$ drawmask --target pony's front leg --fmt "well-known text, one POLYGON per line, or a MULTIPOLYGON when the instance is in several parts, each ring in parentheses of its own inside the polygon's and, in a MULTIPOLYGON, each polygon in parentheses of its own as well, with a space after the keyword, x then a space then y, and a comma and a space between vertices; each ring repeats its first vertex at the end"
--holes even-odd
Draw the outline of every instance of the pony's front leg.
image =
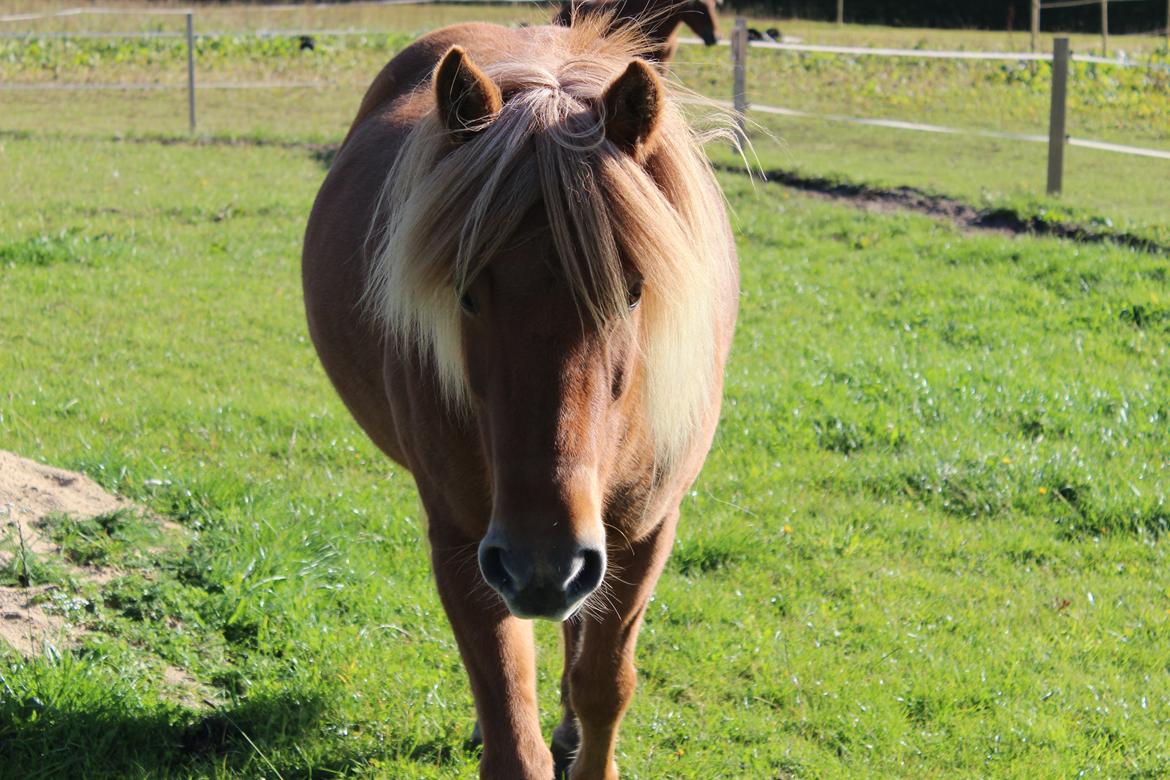
POLYGON ((560 686, 560 697, 563 713, 562 720, 555 728, 552 735, 551 749, 555 764, 557 780, 568 775, 569 768, 580 744, 580 734, 572 706, 570 692, 570 678, 573 665, 575 661, 581 633, 579 619, 574 618, 564 621, 562 625, 564 652, 564 663, 560 686))
POLYGON ((553 777, 552 755, 542 740, 537 703, 532 623, 512 617, 500 600, 482 581, 474 556, 474 541, 438 529, 431 519, 432 560, 439 594, 457 640, 474 696, 483 748, 480 764, 480 778, 495 780, 548 780, 553 777), (469 563, 466 552, 472 550, 469 563))
POLYGON ((578 650, 569 675, 571 703, 580 734, 580 745, 570 771, 571 780, 616 780, 618 775, 614 757, 618 727, 633 695, 636 683, 634 656, 636 640, 648 600, 667 560, 674 537, 678 511, 667 517, 653 532, 631 545, 610 550, 610 569, 615 576, 609 577, 582 620, 578 650))

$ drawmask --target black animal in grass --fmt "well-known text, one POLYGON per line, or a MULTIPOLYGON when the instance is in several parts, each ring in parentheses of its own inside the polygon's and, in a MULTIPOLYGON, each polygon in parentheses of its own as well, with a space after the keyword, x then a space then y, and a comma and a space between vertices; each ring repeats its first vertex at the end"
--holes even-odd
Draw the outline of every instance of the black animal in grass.
POLYGON ((762 32, 755 28, 748 28, 748 41, 759 41, 781 43, 783 37, 781 31, 777 28, 772 27, 762 32))

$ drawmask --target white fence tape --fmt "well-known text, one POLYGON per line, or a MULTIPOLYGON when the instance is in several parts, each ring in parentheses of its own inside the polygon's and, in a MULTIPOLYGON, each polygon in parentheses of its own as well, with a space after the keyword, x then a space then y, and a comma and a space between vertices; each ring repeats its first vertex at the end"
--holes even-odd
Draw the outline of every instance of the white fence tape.
MULTIPOLYGON (((1047 142, 1047 136, 988 130, 958 128, 890 119, 854 117, 840 114, 807 112, 802 110, 764 105, 750 104, 749 111, 799 118, 818 119, 829 121, 942 134, 970 135, 1011 140, 1019 140, 1035 142, 1047 142)), ((731 103, 720 103, 729 107, 731 103)))
POLYGON ((1069 145, 1105 151, 1170 160, 1170 151, 1156 150, 1084 139, 1068 138, 1069 145))
POLYGON ((62 18, 89 15, 185 15, 193 11, 188 8, 181 9, 159 8, 123 8, 79 7, 54 12, 40 13, 27 13, 0 15, 0 23, 7 22, 30 21, 52 18, 62 18))
MULTIPOLYGON (((324 2, 290 3, 254 6, 251 10, 261 13, 272 11, 300 11, 326 9, 342 6, 351 7, 370 7, 404 5, 420 5, 454 3, 477 4, 534 5, 546 4, 548 0, 356 0, 352 2, 324 2)), ((55 12, 9 14, 0 16, 0 22, 32 21, 41 19, 103 14, 126 15, 184 15, 194 9, 122 8, 88 7, 77 7, 55 12)))
MULTIPOLYGON (((243 31, 224 30, 196 32, 194 37, 198 39, 225 38, 271 38, 308 36, 331 37, 364 37, 402 35, 402 30, 338 29, 258 29, 243 31)), ((161 38, 184 38, 186 33, 180 32, 154 31, 98 32, 53 32, 0 32, 0 39, 97 39, 142 38, 146 39, 161 38)))
MULTIPOLYGON (((873 56, 916 57, 928 59, 978 60, 991 61, 1051 61, 1051 54, 1026 52, 991 52, 901 49, 865 47, 854 47, 756 41, 748 44, 757 48, 816 53, 828 53, 873 56)), ((249 31, 210 31, 197 33, 196 38, 233 37, 331 36, 336 37, 393 35, 401 31, 360 29, 260 29, 249 31)), ((152 31, 80 31, 76 32, 46 31, 11 32, 0 32, 0 39, 46 38, 55 39, 180 38, 185 35, 180 32, 152 31)), ((1170 71, 1170 64, 1143 62, 1129 59, 1073 54, 1071 60, 1078 62, 1125 67, 1142 67, 1170 71)), ((373 5, 438 4, 445 3, 480 2, 484 0, 387 0, 373 5)), ((687 45, 705 45, 701 39, 682 37, 677 42, 687 45)), ((256 6, 264 10, 314 7, 313 6, 256 6)), ((533 3, 541 0, 506 0, 518 3, 533 3)), ((728 45, 727 40, 721 40, 718 45, 728 45)), ((159 13, 173 13, 168 10, 159 13)))
POLYGON ((180 32, 155 31, 135 31, 119 32, 105 31, 83 32, 40 31, 34 32, 0 32, 0 39, 14 39, 18 40, 31 39, 115 39, 138 38, 146 39, 165 38, 185 38, 185 33, 180 32))
MULTIPOLYGON (((960 128, 888 119, 854 117, 845 115, 808 112, 796 109, 763 105, 749 105, 748 110, 775 115, 812 119, 905 130, 943 134, 963 135, 1041 143, 1048 143, 1048 136, 1040 134, 1029 134, 980 129, 960 128)), ((1104 151, 1170 160, 1170 150, 1151 149, 1071 137, 1067 141, 1069 145, 1104 151)), ((719 104, 730 108, 732 103, 720 101, 719 104)))
MULTIPOLYGON (((187 90, 189 86, 185 83, 164 84, 146 83, 90 83, 68 82, 29 83, 0 83, 0 91, 26 92, 33 91, 142 91, 187 90)), ((333 82, 323 81, 307 81, 305 82, 200 82, 196 88, 203 90, 297 89, 313 88, 318 89, 330 86, 337 86, 333 82)))
MULTIPOLYGON (((1051 62, 1052 54, 1042 52, 1012 52, 906 49, 879 47, 860 47, 760 41, 751 41, 748 46, 755 48, 813 53, 825 53, 864 56, 881 56, 928 59, 1009 61, 1030 61, 1051 62)), ((1112 58, 1090 55, 1072 54, 1072 61, 1126 67, 1146 67, 1165 68, 1170 67, 1159 63, 1149 63, 1128 59, 1112 58)), ((700 39, 680 36, 679 43, 689 45, 705 45, 700 39)), ((722 39, 718 45, 729 45, 728 41, 722 39)))
MULTIPOLYGON (((195 9, 142 8, 76 7, 53 12, 0 15, 0 23, 89 15, 185 15, 195 9)), ((287 4, 259 5, 252 9, 258 12, 325 9, 339 7, 342 3, 285 3, 287 4)), ((437 0, 362 0, 343 4, 348 7, 367 6, 416 5, 433 3, 437 0)), ((526 3, 532 0, 521 0, 526 3)))

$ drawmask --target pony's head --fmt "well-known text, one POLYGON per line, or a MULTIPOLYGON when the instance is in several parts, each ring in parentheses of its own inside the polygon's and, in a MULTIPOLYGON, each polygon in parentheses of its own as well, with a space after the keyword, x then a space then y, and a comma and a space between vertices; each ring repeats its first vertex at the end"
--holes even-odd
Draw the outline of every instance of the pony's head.
POLYGON ((624 28, 634 29, 646 39, 648 46, 642 54, 648 59, 659 62, 672 60, 677 47, 674 35, 679 24, 684 23, 710 47, 718 42, 717 6, 723 0, 563 0, 561 8, 552 22, 565 26, 577 26, 590 17, 601 17, 609 20, 609 33, 624 28))
POLYGON ((631 473, 668 473, 689 453, 694 438, 709 422, 718 388, 717 319, 728 292, 712 282, 716 265, 732 262, 726 216, 706 159, 657 73, 639 58, 633 36, 600 37, 594 29, 544 28, 526 55, 478 68, 458 46, 448 51, 433 74, 432 110, 408 138, 386 183, 379 219, 381 230, 368 296, 389 333, 431 368, 451 413, 464 416, 477 428, 492 492, 491 517, 478 551, 482 576, 517 616, 564 619, 601 584, 606 564, 606 518, 637 492, 631 473))
POLYGON ((717 0, 689 0, 680 6, 679 20, 685 23, 708 46, 716 45, 718 38, 717 0))

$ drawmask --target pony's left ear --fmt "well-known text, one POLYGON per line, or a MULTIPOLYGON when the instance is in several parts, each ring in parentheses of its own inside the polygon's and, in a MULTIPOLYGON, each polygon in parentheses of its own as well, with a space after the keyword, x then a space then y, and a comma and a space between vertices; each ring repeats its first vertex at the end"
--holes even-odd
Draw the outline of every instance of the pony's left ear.
POLYGON ((484 128, 488 120, 502 109, 502 98, 498 86, 471 62, 465 51, 461 47, 453 46, 443 57, 435 72, 434 87, 439 117, 444 126, 460 141, 469 140, 475 133, 484 128))
POLYGON ((602 98, 603 116, 606 137, 620 149, 634 155, 645 148, 653 139, 659 124, 664 96, 662 84, 654 69, 643 60, 636 59, 631 61, 622 75, 609 85, 602 98))

